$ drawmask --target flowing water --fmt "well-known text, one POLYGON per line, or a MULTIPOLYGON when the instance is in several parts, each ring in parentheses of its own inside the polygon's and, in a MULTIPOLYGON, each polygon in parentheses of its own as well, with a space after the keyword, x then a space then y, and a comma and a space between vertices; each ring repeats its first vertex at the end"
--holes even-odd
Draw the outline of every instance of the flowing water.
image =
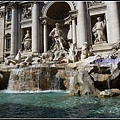
POLYGON ((22 91, 18 93, 19 92, 13 91, 7 91, 3 90, 5 91, 0 91, 0 118, 120 118, 120 96, 112 97, 101 98, 92 96, 68 96, 68 94, 66 91, 56 90, 51 90, 39 92, 38 91, 34 92, 22 91))
POLYGON ((10 75, 8 86, 8 90, 24 91, 28 90, 28 91, 32 90, 34 91, 39 90, 37 91, 42 90, 58 90, 61 86, 60 78, 59 75, 56 75, 57 71, 57 69, 56 68, 42 67, 25 67, 27 68, 12 69, 10 75))
MULTIPOLYGON (((80 96, 68 96, 68 92, 70 92, 71 91, 66 91, 60 90, 61 83, 60 80, 60 76, 56 74, 56 68, 55 70, 50 68, 43 68, 38 68, 18 69, 14 69, 11 73, 9 81, 8 89, 6 90, 0 91, 0 118, 120 118, 120 96, 102 98, 88 95, 80 96)), ((69 90, 72 90, 74 87, 74 77, 70 77, 70 86, 69 90)), ((108 87, 110 90, 109 80, 108 82, 108 87)))
POLYGON ((70 77, 70 84, 69 88, 70 92, 72 90, 74 90, 74 77, 70 77))

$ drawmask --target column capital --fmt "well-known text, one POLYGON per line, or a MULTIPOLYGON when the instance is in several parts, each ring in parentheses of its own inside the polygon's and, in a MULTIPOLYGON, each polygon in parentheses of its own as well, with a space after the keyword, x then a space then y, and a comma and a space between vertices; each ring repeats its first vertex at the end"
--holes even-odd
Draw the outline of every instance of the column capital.
POLYGON ((71 16, 71 20, 75 20, 76 17, 75 16, 71 16))
POLYGON ((77 16, 78 10, 72 10, 74 11, 69 11, 70 16, 71 20, 75 19, 77 16))
POLYGON ((72 25, 71 20, 69 23, 68 21, 68 25, 72 25))
POLYGON ((35 4, 39 3, 37 2, 32 2, 31 5, 33 8, 34 4, 35 4))
POLYGON ((12 7, 10 8, 14 8, 12 9, 17 8, 17 3, 15 2, 10 2, 9 5, 10 6, 12 7))
POLYGON ((40 23, 46 25, 47 25, 47 20, 44 20, 40 23))

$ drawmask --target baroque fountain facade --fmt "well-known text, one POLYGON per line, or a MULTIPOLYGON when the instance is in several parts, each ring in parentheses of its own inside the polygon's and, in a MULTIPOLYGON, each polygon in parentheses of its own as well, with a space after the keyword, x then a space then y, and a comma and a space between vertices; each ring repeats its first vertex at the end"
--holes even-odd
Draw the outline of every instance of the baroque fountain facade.
MULTIPOLYGON (((45 3, 42 7, 42 16, 40 17, 41 25, 38 21, 36 14, 39 15, 37 10, 39 9, 37 2, 32 5, 32 10, 27 6, 25 6, 21 15, 22 16, 21 27, 22 28, 21 32, 22 36, 18 38, 18 48, 16 48, 17 44, 15 40, 18 33, 14 32, 11 33, 11 50, 9 56, 4 57, 4 64, 1 65, 2 70, 7 69, 7 71, 10 71, 10 75, 6 78, 1 70, 0 78, 1 80, 9 78, 7 89, 9 90, 22 91, 26 91, 59 90, 66 90, 70 91, 68 95, 80 95, 89 94, 107 96, 119 95, 120 84, 119 79, 119 52, 120 44, 117 40, 117 34, 115 43, 109 38, 108 40, 107 35, 106 30, 108 31, 107 20, 104 12, 96 16, 97 17, 90 15, 93 21, 91 30, 87 37, 93 36, 93 41, 87 40, 86 41, 87 31, 86 25, 87 27, 85 8, 85 2, 80 2, 77 7, 74 2, 49 2, 45 3), (59 11, 59 5, 67 8, 63 11, 67 12, 61 17, 66 17, 65 21, 60 21, 57 19, 64 19, 57 16, 59 14, 52 14, 53 9, 57 8, 59 11), (32 21, 33 27, 26 30, 25 21, 31 18, 31 12, 32 14, 32 21), (43 27, 43 34, 38 35, 38 25, 41 31, 43 27), (80 25, 83 30, 82 32, 79 28, 80 25), (78 31, 76 31, 76 26, 78 27, 78 31), (37 40, 40 39, 40 41, 37 40)), ((11 24, 12 31, 15 31, 17 23, 15 16, 17 15, 15 6, 12 11, 13 12, 12 21, 16 24, 11 24)), ((103 5, 102 8, 105 5, 110 6, 109 3, 99 2, 95 5, 103 5)), ((94 6, 95 4, 91 2, 89 6, 94 6)), ((10 5, 14 6, 18 3, 11 3, 10 5)), ((89 11, 92 15, 93 14, 91 8, 89 11)), ((108 14, 108 19, 111 20, 108 14)), ((116 3, 112 6, 115 7, 116 3)), ((118 34, 118 32, 115 33, 118 34)))

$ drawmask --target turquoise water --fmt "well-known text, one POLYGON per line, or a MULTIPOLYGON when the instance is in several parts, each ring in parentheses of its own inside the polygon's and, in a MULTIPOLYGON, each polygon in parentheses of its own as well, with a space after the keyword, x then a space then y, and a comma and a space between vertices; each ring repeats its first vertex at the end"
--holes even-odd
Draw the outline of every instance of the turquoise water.
POLYGON ((37 92, 33 92, 13 93, 9 93, 4 91, 0 91, 0 118, 120 118, 120 96, 105 98, 100 98, 92 96, 69 96, 67 95, 69 94, 64 91, 55 91, 37 92))

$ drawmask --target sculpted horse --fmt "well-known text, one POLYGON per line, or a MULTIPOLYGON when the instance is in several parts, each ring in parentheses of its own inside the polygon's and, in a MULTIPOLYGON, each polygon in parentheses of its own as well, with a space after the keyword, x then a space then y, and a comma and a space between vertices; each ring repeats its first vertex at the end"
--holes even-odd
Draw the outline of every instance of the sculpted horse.
POLYGON ((14 59, 6 58, 5 59, 5 65, 9 65, 11 63, 15 65, 16 64, 21 62, 21 50, 20 48, 17 54, 14 59))

